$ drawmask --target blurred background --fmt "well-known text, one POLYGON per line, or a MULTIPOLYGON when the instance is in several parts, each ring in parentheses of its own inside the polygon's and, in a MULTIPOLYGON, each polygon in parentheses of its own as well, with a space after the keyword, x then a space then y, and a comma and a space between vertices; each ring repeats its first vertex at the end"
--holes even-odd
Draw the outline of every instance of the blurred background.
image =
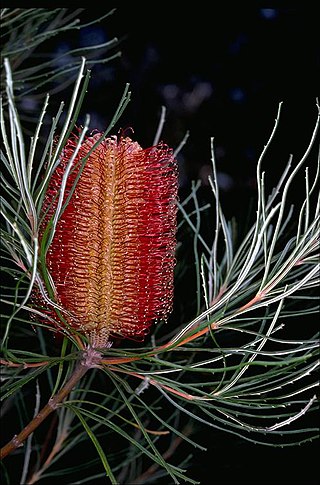
POLYGON ((210 138, 214 137, 215 154, 220 185, 226 216, 241 215, 243 208, 255 193, 256 162, 271 132, 280 101, 282 105, 281 123, 270 154, 266 158, 264 166, 270 186, 276 181, 291 153, 295 164, 307 148, 317 115, 316 99, 319 94, 319 50, 317 16, 316 9, 309 6, 280 6, 275 2, 268 2, 268 6, 261 6, 263 2, 252 2, 251 6, 236 2, 210 8, 207 2, 190 3, 164 2, 108 2, 107 6, 84 9, 80 17, 89 22, 115 7, 115 12, 101 22, 54 39, 46 45, 51 50, 50 55, 57 56, 73 48, 102 43, 118 37, 121 56, 107 63, 94 66, 87 96, 84 103, 83 114, 90 113, 92 129, 104 130, 110 121, 127 82, 130 86, 132 98, 115 131, 124 130, 144 147, 152 145, 161 115, 162 106, 166 108, 166 120, 161 138, 175 149, 188 132, 189 138, 178 158, 180 169, 180 191, 188 193, 191 180, 201 179, 204 195, 211 170, 210 138))
MULTIPOLYGON (((269 2, 265 5, 258 1, 253 3, 237 2, 220 6, 206 2, 120 2, 108 3, 100 7, 87 5, 80 17, 89 22, 115 7, 113 15, 94 25, 51 39, 44 46, 53 58, 71 49, 90 44, 103 43, 118 36, 121 56, 108 63, 94 66, 82 115, 91 114, 91 129, 104 130, 114 114, 126 84, 130 84, 132 99, 116 128, 114 134, 122 130, 145 147, 152 145, 161 115, 162 107, 166 108, 166 118, 161 139, 175 149, 188 132, 189 137, 178 157, 180 172, 180 198, 189 193, 192 180, 200 179, 202 183, 199 196, 204 202, 212 200, 207 178, 211 171, 210 137, 214 137, 215 154, 223 206, 227 218, 235 216, 239 219, 245 218, 256 193, 255 173, 257 161, 273 127, 279 104, 283 102, 280 126, 271 149, 264 162, 268 185, 273 186, 292 152, 294 165, 306 150, 316 121, 316 99, 319 94, 319 30, 317 8, 305 3, 284 6, 282 2, 269 2)), ((274 448, 251 444, 238 437, 213 430, 200 430, 196 439, 209 448, 207 453, 195 451, 189 475, 204 485, 315 485, 320 484, 315 455, 317 447, 314 443, 292 448, 274 448)), ((25 109, 32 111, 38 107, 25 97, 25 109)), ((69 88, 56 96, 60 100, 67 96, 69 88)))
MULTIPOLYGON (((271 186, 284 167, 292 152, 294 165, 304 152, 309 142, 317 115, 316 98, 319 94, 319 33, 316 9, 310 6, 272 6, 272 2, 266 2, 267 6, 259 6, 259 2, 236 2, 220 5, 201 2, 194 2, 164 2, 123 2, 117 6, 115 14, 99 26, 84 31, 76 42, 100 41, 118 37, 122 54, 119 59, 93 70, 86 107, 91 114, 93 127, 104 130, 127 82, 132 92, 132 99, 120 122, 121 129, 134 129, 133 137, 143 146, 152 145, 163 106, 167 109, 162 139, 175 149, 188 131, 189 137, 178 158, 180 169, 180 197, 189 193, 191 180, 202 179, 200 195, 205 201, 212 200, 207 178, 211 171, 210 137, 214 137, 215 154, 224 210, 228 217, 244 217, 255 194, 256 163, 273 127, 279 103, 283 101, 281 122, 271 150, 264 163, 268 182, 271 186)), ((320 484, 314 460, 315 445, 311 444, 292 449, 268 448, 246 442, 237 437, 213 430, 199 431, 198 439, 209 447, 207 453, 195 452, 191 476, 200 480, 202 485, 221 484, 309 485, 320 484)))

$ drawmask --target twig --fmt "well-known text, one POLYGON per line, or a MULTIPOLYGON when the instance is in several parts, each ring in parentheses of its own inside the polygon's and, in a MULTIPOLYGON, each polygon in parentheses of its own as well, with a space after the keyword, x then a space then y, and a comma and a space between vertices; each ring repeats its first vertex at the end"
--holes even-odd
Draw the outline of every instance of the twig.
POLYGON ((27 482, 26 481, 27 485, 32 485, 37 482, 46 469, 49 467, 53 459, 61 449, 63 444, 66 439, 68 435, 68 434, 67 430, 66 432, 62 433, 54 445, 49 455, 44 463, 41 467, 41 468, 34 472, 27 482))
POLYGON ((40 411, 26 426, 19 434, 14 436, 0 451, 0 458, 2 459, 22 445, 26 438, 49 416, 68 395, 90 368, 98 367, 101 360, 101 354, 93 348, 89 348, 82 354, 83 358, 77 364, 71 376, 64 386, 56 393, 40 411))
MULTIPOLYGON (((154 474, 159 467, 159 464, 153 464, 144 472, 137 477, 131 483, 131 485, 136 485, 146 483, 149 478, 154 474)), ((163 459, 168 460, 174 453, 178 447, 184 440, 179 436, 173 440, 171 444, 166 451, 162 454, 163 459)), ((191 426, 187 425, 181 432, 186 436, 190 436, 193 430, 191 426)))

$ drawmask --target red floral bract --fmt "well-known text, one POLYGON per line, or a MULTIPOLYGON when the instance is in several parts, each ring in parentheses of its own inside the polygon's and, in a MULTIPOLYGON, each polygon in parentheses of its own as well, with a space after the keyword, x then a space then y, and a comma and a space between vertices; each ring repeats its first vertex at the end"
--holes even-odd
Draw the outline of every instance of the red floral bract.
MULTIPOLYGON (((69 327, 86 334, 93 347, 105 347, 112 335, 136 339, 143 339, 152 323, 158 319, 166 319, 172 307, 176 238, 177 163, 171 150, 165 144, 143 149, 128 137, 110 137, 101 142, 88 158, 70 200, 59 221, 47 255, 47 265, 55 286, 57 303, 64 308, 63 316, 69 327)), ((68 141, 59 165, 50 181, 43 208, 45 214, 43 228, 47 224, 56 209, 58 195, 66 166, 74 152, 77 141, 75 137, 68 141)), ((70 191, 79 172, 80 162, 102 135, 98 133, 85 139, 74 162, 74 167, 68 178, 65 198, 70 191)), ((51 317, 57 321, 57 315, 54 309, 46 308, 51 317)))

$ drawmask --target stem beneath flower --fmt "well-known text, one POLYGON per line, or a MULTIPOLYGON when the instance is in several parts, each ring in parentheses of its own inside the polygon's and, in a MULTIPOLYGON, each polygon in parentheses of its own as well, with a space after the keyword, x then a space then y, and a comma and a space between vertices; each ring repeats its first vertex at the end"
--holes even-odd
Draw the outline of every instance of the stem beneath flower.
POLYGON ((77 364, 72 374, 66 383, 54 396, 50 398, 48 402, 30 422, 26 426, 19 434, 14 436, 0 451, 0 458, 2 459, 16 449, 21 446, 28 436, 54 411, 56 410, 58 406, 68 395, 90 368, 94 368, 99 366, 101 359, 101 354, 94 349, 90 347, 82 354, 82 359, 77 364))

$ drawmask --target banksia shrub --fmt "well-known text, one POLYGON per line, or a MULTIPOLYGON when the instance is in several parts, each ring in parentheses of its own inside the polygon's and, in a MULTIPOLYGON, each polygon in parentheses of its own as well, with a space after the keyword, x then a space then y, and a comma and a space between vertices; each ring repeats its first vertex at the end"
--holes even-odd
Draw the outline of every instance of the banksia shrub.
MULTIPOLYGON (((63 203, 69 199, 55 229, 53 239, 47 254, 47 265, 54 284, 54 300, 63 308, 62 315, 67 327, 84 333, 93 347, 106 347, 111 335, 142 340, 152 323, 159 319, 166 319, 172 307, 177 200, 177 165, 170 148, 164 145, 155 146, 145 150, 128 137, 111 137, 104 140, 88 155, 102 134, 98 133, 87 138, 74 157, 78 138, 71 138, 67 143, 58 166, 49 183, 43 206, 44 219, 41 234, 46 234, 57 208, 62 181, 69 161, 74 159, 66 184, 63 203), (77 184, 72 194, 72 189, 78 177, 77 184)), ((56 322, 60 329, 62 324, 55 309, 47 306, 45 310, 56 322)))
MULTIPOLYGON (((190 194, 177 202, 177 163, 175 159, 187 140, 187 135, 173 151, 159 141, 165 116, 163 111, 152 147, 145 149, 125 135, 110 137, 131 97, 128 84, 106 131, 89 135, 90 116, 83 117, 83 128, 74 135, 90 80, 90 63, 83 57, 68 105, 61 104, 52 118, 48 116, 50 94, 45 97, 35 125, 26 136, 17 104, 22 80, 28 92, 32 79, 38 92, 41 75, 34 71, 12 72, 10 65, 17 66, 16 54, 29 52, 43 37, 38 21, 47 19, 45 9, 32 9, 33 15, 22 9, 2 9, 12 40, 21 29, 31 43, 30 48, 7 49, 8 57, 4 57, 5 97, 0 103, 0 128, 4 146, 0 154, 2 165, 1 246, 4 275, 1 350, 4 443, 0 451, 4 483, 59 483, 66 478, 70 483, 157 484, 200 483, 199 471, 193 480, 190 447, 205 451, 203 437, 215 442, 229 432, 228 450, 239 449, 240 439, 260 445, 285 446, 305 444, 320 437, 315 415, 318 409, 319 332, 314 327, 318 314, 320 206, 319 201, 319 149, 320 107, 317 102, 313 132, 300 157, 291 155, 274 187, 270 180, 268 160, 280 121, 281 105, 256 167, 256 209, 247 228, 225 218, 222 206, 213 139, 211 143, 212 172, 207 181, 212 193, 210 203, 203 205, 200 181, 191 183, 190 194), (165 321, 172 307, 174 269, 176 278, 176 311, 168 330, 165 321), (51 344, 48 328, 64 336, 58 347, 51 344), (151 338, 131 346, 126 339, 142 341, 150 329, 151 338), (184 290, 195 287, 194 299, 184 290), (111 346, 112 340, 121 338, 120 345, 111 346), (187 308, 192 301, 193 309, 189 318, 187 308), (176 228, 177 207, 181 217, 176 228), (161 320, 156 328, 149 329, 155 321, 161 320), (178 264, 175 271, 176 238, 178 264)), ((64 8, 56 22, 66 15, 64 8)), ((55 29, 48 24, 48 36, 55 29)))

